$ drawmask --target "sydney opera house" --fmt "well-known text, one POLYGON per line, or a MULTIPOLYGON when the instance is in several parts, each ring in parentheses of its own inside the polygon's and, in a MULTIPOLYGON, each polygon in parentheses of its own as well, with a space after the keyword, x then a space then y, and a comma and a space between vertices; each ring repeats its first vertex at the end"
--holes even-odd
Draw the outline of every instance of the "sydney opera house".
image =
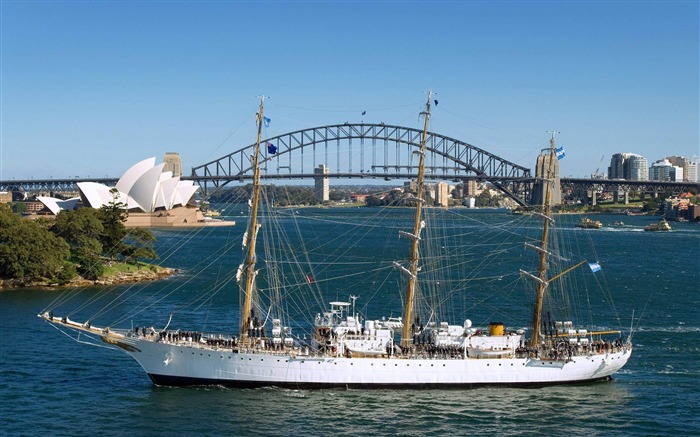
POLYGON ((198 188, 192 181, 182 181, 170 171, 163 171, 165 163, 156 165, 156 157, 151 157, 134 165, 125 172, 114 187, 92 182, 82 182, 77 184, 80 197, 64 200, 48 197, 37 197, 52 213, 57 214, 62 210, 73 210, 80 200, 85 207, 99 208, 113 202, 122 203, 128 212, 127 226, 185 226, 204 222, 202 214, 191 202, 198 188))

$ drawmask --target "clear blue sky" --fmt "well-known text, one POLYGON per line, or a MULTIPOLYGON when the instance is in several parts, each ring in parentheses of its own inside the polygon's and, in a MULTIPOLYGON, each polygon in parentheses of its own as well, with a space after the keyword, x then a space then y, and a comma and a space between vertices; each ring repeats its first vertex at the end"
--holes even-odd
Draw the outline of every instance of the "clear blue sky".
POLYGON ((548 143, 547 129, 561 131, 558 142, 566 147, 567 157, 561 163, 561 175, 587 176, 598 167, 607 168, 613 152, 637 152, 652 162, 668 155, 700 155, 699 74, 699 1, 689 1, 351 1, 347 2, 255 1, 170 2, 166 1, 1 1, 2 139, 0 178, 117 177, 136 161, 155 155, 160 162, 165 151, 180 152, 185 170, 254 142, 254 118, 260 93, 271 96, 265 111, 273 120, 267 136, 344 121, 381 122, 420 128, 416 113, 425 99, 423 91, 430 88, 439 93, 430 129, 485 149, 532 169, 539 149, 548 143))

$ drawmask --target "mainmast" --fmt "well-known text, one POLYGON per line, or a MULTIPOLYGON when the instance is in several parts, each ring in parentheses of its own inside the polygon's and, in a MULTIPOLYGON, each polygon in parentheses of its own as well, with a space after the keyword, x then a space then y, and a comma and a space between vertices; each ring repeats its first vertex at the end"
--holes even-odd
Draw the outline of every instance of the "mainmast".
POLYGON ((245 261, 240 268, 245 276, 245 281, 242 288, 243 296, 243 302, 241 306, 241 324, 240 328, 241 342, 245 344, 248 338, 248 330, 253 327, 252 303, 255 287, 256 241, 257 233, 260 226, 258 223, 258 213, 260 193, 260 175, 259 160, 260 152, 261 132, 264 120, 264 104, 265 96, 262 96, 258 113, 256 114, 257 130, 257 139, 254 152, 251 158, 251 162, 253 167, 253 193, 250 206, 250 216, 247 230, 245 234, 243 243, 247 250, 245 261))
POLYGON ((412 340, 410 331, 414 302, 416 284, 418 271, 420 234, 421 230, 424 226, 422 219, 422 212, 424 185, 425 157, 427 138, 427 132, 430 114, 432 91, 429 91, 426 106, 426 110, 420 114, 425 118, 420 149, 420 151, 414 153, 419 153, 419 165, 417 179, 417 186, 416 207, 413 231, 412 234, 404 234, 412 240, 409 261, 407 294, 403 318, 403 327, 401 341, 401 345, 404 349, 412 344, 412 340))
POLYGON ((531 343, 534 348, 538 347, 544 293, 549 284, 547 279, 548 257, 548 236, 551 219, 551 186, 554 182, 552 178, 553 174, 554 160, 556 159, 555 138, 556 131, 550 131, 551 135, 546 175, 544 181, 545 194, 542 214, 544 223, 540 249, 538 249, 539 259, 538 273, 536 279, 537 286, 536 303, 533 318, 533 331, 531 343))

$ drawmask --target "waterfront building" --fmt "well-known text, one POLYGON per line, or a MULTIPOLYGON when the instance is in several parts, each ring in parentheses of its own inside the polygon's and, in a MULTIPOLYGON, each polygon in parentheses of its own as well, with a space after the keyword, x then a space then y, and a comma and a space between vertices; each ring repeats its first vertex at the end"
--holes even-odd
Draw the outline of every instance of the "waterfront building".
POLYGON ((328 167, 322 164, 314 169, 314 177, 315 183, 314 194, 317 200, 324 202, 329 201, 330 197, 330 190, 329 177, 323 175, 327 175, 331 172, 328 167))
MULTIPOLYGON (((198 189, 191 181, 181 181, 179 177, 174 177, 170 171, 163 171, 165 163, 155 164, 157 158, 151 157, 134 165, 125 172, 118 181, 115 187, 111 187, 95 182, 77 182, 81 202, 85 207, 99 208, 114 202, 121 204, 130 212, 137 212, 152 213, 158 210, 168 211, 180 206, 187 206, 198 189)), ((63 200, 50 197, 38 197, 40 201, 56 214, 62 209, 73 209, 77 202, 78 198, 63 200)))
POLYGON ((476 180, 467 180, 463 185, 463 191, 462 195, 465 197, 470 196, 474 197, 480 193, 478 189, 478 184, 476 180))
POLYGON ((450 194, 449 185, 444 182, 438 182, 435 187, 435 197, 434 197, 436 205, 443 207, 448 207, 449 205, 450 194))
POLYGON ((351 202, 356 203, 366 202, 366 200, 369 195, 370 194, 362 193, 361 194, 355 193, 351 193, 350 198, 351 202))
POLYGON ((164 163, 163 172, 172 172, 172 176, 178 178, 182 176, 182 163, 178 152, 167 152, 164 156, 164 163))

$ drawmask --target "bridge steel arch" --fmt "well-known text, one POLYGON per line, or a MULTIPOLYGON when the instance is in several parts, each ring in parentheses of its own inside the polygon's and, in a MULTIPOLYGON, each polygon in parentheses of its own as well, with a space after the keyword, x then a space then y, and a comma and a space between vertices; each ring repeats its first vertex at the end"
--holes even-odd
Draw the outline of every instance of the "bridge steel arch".
MULTIPOLYGON (((323 177, 338 178, 360 178, 409 179, 416 177, 422 130, 394 125, 359 123, 346 123, 305 129, 269 138, 262 141, 261 177, 265 179, 296 179, 320 177, 313 172, 320 164, 328 167, 329 173, 323 177), (268 144, 275 146, 277 150, 276 154, 268 153, 268 144)), ((529 169, 506 160, 470 144, 439 134, 427 132, 426 179, 461 181, 471 179, 488 181, 522 205, 526 205, 529 198, 533 179, 529 169)), ((255 146, 251 144, 220 158, 192 168, 191 176, 186 178, 197 181, 206 195, 217 191, 230 182, 252 179, 251 156, 255 146), (208 190, 209 183, 215 188, 212 192, 208 190)))

